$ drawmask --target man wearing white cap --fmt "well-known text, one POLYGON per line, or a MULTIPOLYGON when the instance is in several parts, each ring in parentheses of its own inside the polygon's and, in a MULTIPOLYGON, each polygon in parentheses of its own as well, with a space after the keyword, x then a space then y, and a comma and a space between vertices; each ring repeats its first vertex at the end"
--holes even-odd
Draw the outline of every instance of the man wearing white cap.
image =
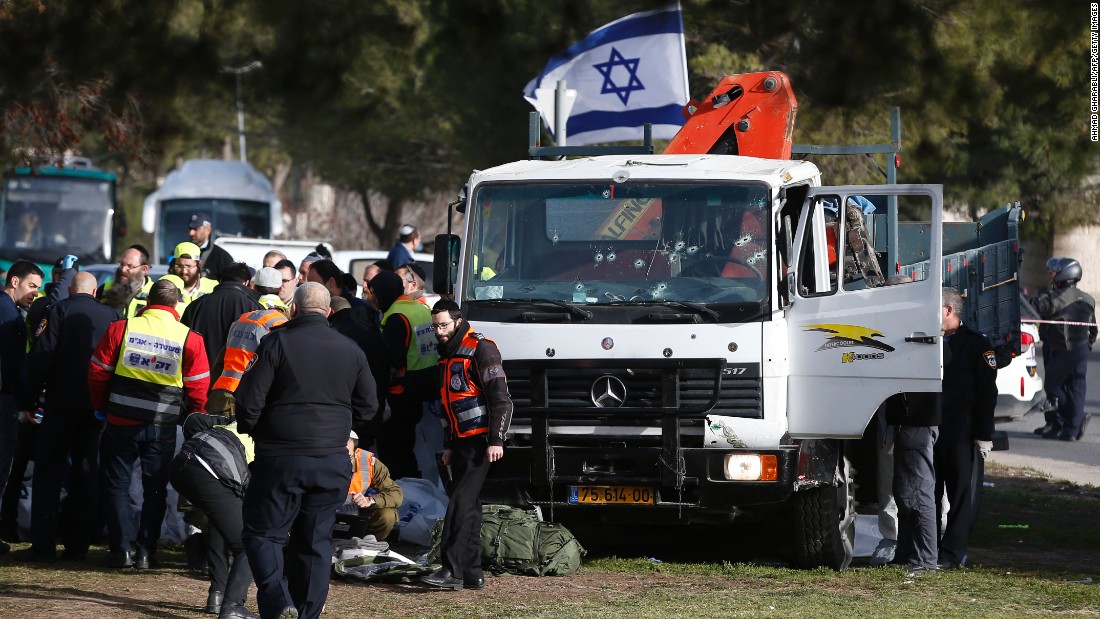
POLYGON ((280 290, 283 284, 282 275, 279 270, 272 267, 263 267, 257 272, 252 281, 254 289, 260 294, 259 303, 269 309, 283 309, 289 316, 289 307, 280 296, 280 290))
POLYGON ((420 234, 416 227, 410 224, 404 224, 398 231, 399 237, 393 248, 390 251, 387 257, 394 269, 408 263, 415 262, 412 253, 418 248, 420 241, 420 234))

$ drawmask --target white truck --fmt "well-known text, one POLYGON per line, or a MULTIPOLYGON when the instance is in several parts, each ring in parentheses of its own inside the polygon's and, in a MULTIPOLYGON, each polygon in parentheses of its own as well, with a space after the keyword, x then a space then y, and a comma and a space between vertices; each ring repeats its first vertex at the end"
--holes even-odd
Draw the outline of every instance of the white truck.
POLYGON ((170 173, 160 187, 146 198, 143 206, 142 225, 145 232, 154 234, 153 263, 165 262, 171 255, 175 245, 188 239, 188 226, 192 213, 201 212, 211 216, 215 237, 239 237, 272 239, 283 233, 282 204, 268 179, 245 162, 236 161, 195 159, 186 161, 181 168, 170 173))
MULTIPOLYGON (((461 235, 440 235, 436 244, 435 290, 454 294, 469 322, 500 346, 515 410, 505 458, 494 465, 489 484, 516 504, 539 506, 546 515, 569 510, 591 521, 711 523, 794 514, 793 557, 797 565, 845 568, 852 558, 855 500, 848 440, 862 437, 878 407, 895 394, 941 390, 941 290, 945 277, 942 230, 941 185, 824 186, 816 165, 789 159, 795 100, 783 73, 770 72, 726 78, 688 121, 680 135, 695 141, 679 154, 634 154, 516 162, 473 173, 457 206, 466 215, 461 235), (753 126, 765 113, 775 117, 780 135, 752 137, 753 126), (790 108, 786 119, 766 107, 780 94, 790 108), (707 152, 754 152, 755 157, 707 152)), ((967 290, 1007 288, 1003 270, 968 264, 964 275, 953 271, 947 279, 967 290)), ((953 249, 974 256, 980 235, 975 233, 970 246, 953 249)), ((666 153, 692 142, 674 138, 666 153)), ((532 148, 535 154, 559 155, 559 150, 532 148)))

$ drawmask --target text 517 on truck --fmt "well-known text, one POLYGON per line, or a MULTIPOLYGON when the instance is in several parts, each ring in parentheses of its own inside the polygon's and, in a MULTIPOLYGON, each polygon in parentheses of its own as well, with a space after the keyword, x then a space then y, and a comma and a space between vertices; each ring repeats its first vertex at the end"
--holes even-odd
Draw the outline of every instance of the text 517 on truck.
MULTIPOLYGON (((472 174, 463 193, 463 238, 443 234, 437 241, 435 290, 454 294, 473 328, 498 342, 515 408, 505 459, 495 464, 489 483, 516 503, 540 506, 545 514, 571 512, 590 522, 717 522, 793 513, 794 558, 799 565, 843 568, 851 560, 855 513, 849 440, 863 436, 877 408, 895 394, 941 390, 941 285, 952 284, 968 292, 967 320, 1009 352, 1020 344, 1016 286, 1018 208, 1001 208, 975 224, 942 234, 942 188, 936 185, 824 186, 815 164, 791 159, 795 99, 785 74, 770 72, 727 77, 695 111, 663 154, 600 155, 564 160, 518 161, 472 174), (949 236, 951 255, 944 257, 944 238, 949 236)), ((568 154, 557 148, 531 148, 533 156, 568 154)))

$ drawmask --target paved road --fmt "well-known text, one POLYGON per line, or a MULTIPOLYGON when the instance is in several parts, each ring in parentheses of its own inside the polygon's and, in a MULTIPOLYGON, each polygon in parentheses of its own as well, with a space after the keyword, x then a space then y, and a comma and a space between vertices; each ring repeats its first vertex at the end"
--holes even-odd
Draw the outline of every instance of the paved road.
POLYGON ((1078 483, 1100 486, 1100 344, 1090 354, 1088 371, 1085 411, 1094 417, 1081 441, 1073 443, 1039 438, 1032 431, 1045 423, 1040 415, 1031 414, 1019 421, 998 424, 997 429, 1007 431, 1009 436, 1010 451, 993 452, 990 457, 992 461, 1013 466, 1027 466, 1047 473, 1057 479, 1064 479, 1078 483))

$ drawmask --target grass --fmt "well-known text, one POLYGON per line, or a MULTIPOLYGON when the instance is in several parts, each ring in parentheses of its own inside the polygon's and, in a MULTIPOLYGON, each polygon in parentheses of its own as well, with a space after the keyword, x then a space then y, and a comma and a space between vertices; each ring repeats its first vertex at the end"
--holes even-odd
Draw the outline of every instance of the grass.
MULTIPOLYGON (((673 535, 668 527, 610 545, 594 533, 579 537, 592 551, 580 575, 562 578, 491 577, 485 592, 438 592, 415 585, 371 585, 333 581, 325 617, 545 617, 549 618, 742 617, 997 617, 1100 616, 1100 587, 1085 580, 1100 582, 1100 532, 1095 525, 1100 509, 1100 489, 1045 479, 1025 470, 989 467, 982 514, 971 543, 972 568, 912 579, 896 568, 868 569, 864 559, 845 572, 792 570, 781 566, 774 552, 744 563, 727 549, 741 546, 744 536, 770 536, 763 547, 781 546, 784 529, 711 529, 701 534, 673 535), (648 559, 654 555, 665 558, 661 563, 648 559)), ((177 568, 145 573, 99 570, 76 564, 26 566, 4 556, 0 561, 0 616, 23 619, 67 617, 105 619, 124 617, 199 618, 207 586, 177 568)), ((177 552, 165 552, 164 561, 183 561, 177 552)))

